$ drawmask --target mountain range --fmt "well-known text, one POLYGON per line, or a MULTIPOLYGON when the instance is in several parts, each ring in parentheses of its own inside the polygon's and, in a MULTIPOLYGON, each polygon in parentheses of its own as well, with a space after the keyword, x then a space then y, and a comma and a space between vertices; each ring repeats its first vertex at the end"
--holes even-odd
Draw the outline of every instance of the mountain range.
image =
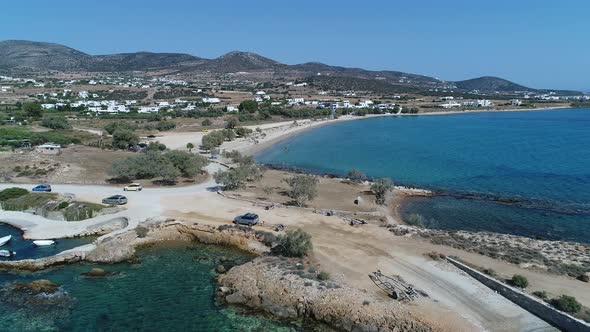
POLYGON ((385 83, 389 85, 424 88, 447 88, 465 91, 478 90, 482 92, 499 91, 503 92, 524 91, 538 91, 501 78, 488 76, 461 81, 443 81, 432 77, 396 71, 374 71, 357 68, 340 67, 314 62, 291 65, 281 63, 254 53, 234 51, 213 59, 207 59, 183 53, 164 53, 142 52, 101 55, 91 55, 63 45, 52 43, 18 40, 0 41, 0 71, 9 73, 26 71, 97 72, 153 71, 164 70, 175 73, 196 74, 202 73, 219 74, 246 72, 269 72, 279 76, 293 76, 302 78, 306 77, 317 80, 314 76, 329 76, 332 81, 339 77, 369 81, 377 85, 385 83))

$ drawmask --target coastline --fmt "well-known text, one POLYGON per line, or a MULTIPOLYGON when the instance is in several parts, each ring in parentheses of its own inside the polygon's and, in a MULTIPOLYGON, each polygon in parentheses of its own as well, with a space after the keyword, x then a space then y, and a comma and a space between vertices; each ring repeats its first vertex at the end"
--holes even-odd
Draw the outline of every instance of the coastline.
POLYGON ((310 130, 341 122, 385 117, 422 116, 451 115, 485 113, 522 112, 549 111, 573 109, 569 106, 552 106, 552 107, 518 109, 476 109, 460 111, 458 110, 445 111, 425 112, 413 114, 370 114, 363 116, 357 116, 347 115, 334 119, 306 119, 271 123, 258 126, 254 125, 245 127, 255 130, 259 127, 266 136, 264 137, 255 134, 255 140, 247 139, 242 139, 231 142, 225 142, 220 148, 223 150, 236 150, 246 155, 255 155, 262 152, 276 144, 310 130), (292 125, 297 122, 297 126, 292 125))

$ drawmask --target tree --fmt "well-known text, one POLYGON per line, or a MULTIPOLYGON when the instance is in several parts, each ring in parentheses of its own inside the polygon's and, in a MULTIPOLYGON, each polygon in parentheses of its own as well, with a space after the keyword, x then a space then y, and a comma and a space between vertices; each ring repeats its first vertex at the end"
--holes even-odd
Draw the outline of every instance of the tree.
POLYGON ((258 104, 256 101, 252 100, 248 100, 241 102, 238 107, 238 110, 241 112, 255 113, 258 109, 258 104))
POLYGON ((159 131, 167 131, 176 128, 176 123, 171 121, 161 121, 156 125, 156 129, 159 131))
POLYGON ((228 119, 225 126, 226 129, 233 129, 239 125, 239 119, 235 117, 231 117, 233 118, 228 119))
POLYGON ((208 126, 212 125, 212 124, 211 120, 207 119, 206 119, 202 121, 201 125, 204 126, 208 126))
POLYGON ((156 141, 154 142, 150 142, 147 147, 147 151, 163 151, 167 148, 165 144, 158 142, 160 141, 156 141))
POLYGON ((188 152, 192 152, 193 147, 194 149, 194 144, 190 142, 188 144, 187 142, 186 148, 190 151, 188 152))
POLYGON ((349 171, 347 176, 352 182, 357 183, 361 183, 367 180, 367 176, 359 170, 355 169, 351 169, 353 170, 349 171))
POLYGON ((271 249, 276 254, 277 254, 289 257, 302 257, 306 255, 313 249, 313 245, 311 240, 312 236, 301 229, 297 229, 295 230, 289 230, 284 234, 278 236, 278 242, 276 246, 271 249))
POLYGON ((199 173, 202 168, 206 166, 208 162, 206 158, 200 155, 196 155, 185 151, 173 150, 165 153, 164 155, 171 163, 183 176, 188 177, 193 177, 199 173))
POLYGON ((113 135, 116 130, 119 129, 123 129, 131 131, 135 131, 137 128, 137 126, 133 124, 126 122, 112 122, 108 124, 103 127, 108 134, 113 135))
POLYGON ((306 202, 314 199, 317 195, 317 189, 318 179, 310 175, 297 175, 285 180, 291 187, 288 193, 289 197, 293 198, 298 206, 305 206, 306 202))
POLYGON ((566 295, 562 295, 559 299, 556 299, 552 300, 552 305, 554 306, 558 309, 567 313, 573 314, 577 313, 582 309, 582 305, 577 301, 575 297, 570 296, 566 295))
POLYGON ((375 180, 371 186, 371 190, 372 190, 376 197, 376 203, 381 205, 385 203, 387 194, 389 193, 393 186, 393 184, 390 179, 386 178, 381 178, 376 180, 375 180))
POLYGON ((205 150, 211 150, 219 146, 225 141, 225 137, 222 131, 212 131, 203 137, 202 140, 201 147, 205 150))
POLYGON ((238 127, 234 129, 237 136, 242 137, 246 137, 252 133, 253 132, 251 129, 243 127, 238 127))
POLYGON ((71 129, 71 125, 68 123, 67 119, 63 116, 51 115, 53 116, 45 116, 43 117, 41 122, 41 126, 46 127, 52 129, 71 129))
POLYGON ((27 117, 35 118, 37 119, 41 117, 42 115, 42 108, 40 104, 38 103, 32 102, 28 102, 30 103, 25 103, 22 105, 22 109, 27 117))
POLYGON ((225 190, 233 190, 241 188, 248 181, 253 181, 258 179, 262 176, 262 172, 260 168, 254 163, 241 163, 236 167, 232 168, 225 171, 219 171, 214 174, 214 178, 216 182, 223 185, 225 190))
POLYGON ((130 130, 122 129, 117 129, 113 134, 113 140, 112 144, 113 148, 120 149, 127 149, 130 145, 134 145, 139 143, 139 139, 137 135, 130 130))
POLYGON ((524 288, 528 287, 528 279, 525 277, 521 275, 515 274, 510 281, 511 284, 517 287, 521 288, 525 289, 524 288))

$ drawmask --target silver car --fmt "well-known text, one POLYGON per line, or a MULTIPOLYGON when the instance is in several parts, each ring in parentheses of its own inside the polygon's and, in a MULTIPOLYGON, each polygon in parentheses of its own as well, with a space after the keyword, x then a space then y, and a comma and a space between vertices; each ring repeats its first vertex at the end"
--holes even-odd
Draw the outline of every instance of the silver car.
POLYGON ((235 217, 233 222, 236 224, 240 224, 244 225, 253 226, 259 223, 259 218, 257 214, 251 213, 246 213, 246 214, 235 217))
POLYGON ((102 202, 103 204, 112 205, 123 205, 128 203, 126 202, 128 202, 126 197, 121 195, 114 195, 103 199, 102 202))

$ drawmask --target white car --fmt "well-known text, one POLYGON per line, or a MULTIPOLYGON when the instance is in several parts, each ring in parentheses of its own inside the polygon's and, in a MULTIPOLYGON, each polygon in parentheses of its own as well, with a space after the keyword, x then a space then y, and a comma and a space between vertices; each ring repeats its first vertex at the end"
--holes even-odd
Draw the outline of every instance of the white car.
POLYGON ((139 183, 132 183, 122 189, 125 191, 141 191, 142 189, 142 185, 139 183))

